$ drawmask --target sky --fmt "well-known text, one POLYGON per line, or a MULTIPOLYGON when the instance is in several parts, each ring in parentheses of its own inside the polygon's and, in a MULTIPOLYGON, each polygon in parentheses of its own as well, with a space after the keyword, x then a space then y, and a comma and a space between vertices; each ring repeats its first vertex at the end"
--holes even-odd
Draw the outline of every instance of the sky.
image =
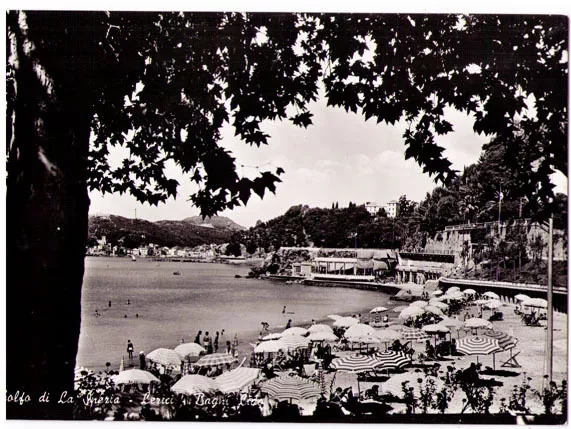
MULTIPOLYGON (((306 129, 297 127, 289 122, 265 122, 263 130, 272 136, 267 147, 251 147, 236 138, 230 125, 223 129, 221 145, 232 151, 237 161, 239 174, 254 178, 259 171, 272 170, 281 167, 285 170, 275 194, 267 193, 263 200, 253 193, 248 205, 219 213, 246 227, 253 226, 259 220, 265 221, 280 215, 293 205, 306 204, 312 207, 331 207, 332 202, 338 202, 340 207, 347 206, 350 201, 359 204, 372 201, 382 204, 404 195, 418 202, 437 185, 413 160, 404 161, 403 122, 395 125, 376 124, 375 120, 365 121, 362 115, 347 113, 343 109, 328 107, 322 97, 310 109, 313 114, 313 125, 306 129)), ((90 192, 91 214, 112 214, 150 220, 178 220, 199 214, 199 210, 188 201, 189 195, 196 189, 174 164, 169 166, 169 175, 179 181, 178 197, 156 206, 138 203, 133 197, 90 192)), ((446 119, 454 124, 454 132, 437 140, 446 150, 444 154, 452 163, 453 168, 461 172, 464 167, 477 161, 487 137, 475 134, 472 129, 473 119, 449 108, 446 119)), ((553 180, 559 192, 567 192, 567 179, 559 173, 553 180)))

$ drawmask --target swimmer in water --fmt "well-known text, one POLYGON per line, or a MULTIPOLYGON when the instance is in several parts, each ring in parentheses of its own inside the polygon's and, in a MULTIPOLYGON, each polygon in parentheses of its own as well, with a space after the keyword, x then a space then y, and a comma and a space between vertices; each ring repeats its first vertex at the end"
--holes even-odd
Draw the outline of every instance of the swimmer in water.
POLYGON ((286 306, 284 306, 282 310, 282 314, 285 314, 286 312, 286 306))

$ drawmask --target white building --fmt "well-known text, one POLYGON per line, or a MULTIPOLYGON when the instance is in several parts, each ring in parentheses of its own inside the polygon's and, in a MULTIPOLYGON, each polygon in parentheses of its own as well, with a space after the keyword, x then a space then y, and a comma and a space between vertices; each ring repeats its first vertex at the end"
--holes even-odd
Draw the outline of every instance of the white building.
POLYGON ((375 216, 382 207, 382 206, 374 202, 366 202, 365 205, 366 210, 372 215, 375 216))
POLYGON ((397 217, 399 213, 400 205, 397 200, 393 200, 389 202, 383 207, 389 218, 393 218, 397 217))

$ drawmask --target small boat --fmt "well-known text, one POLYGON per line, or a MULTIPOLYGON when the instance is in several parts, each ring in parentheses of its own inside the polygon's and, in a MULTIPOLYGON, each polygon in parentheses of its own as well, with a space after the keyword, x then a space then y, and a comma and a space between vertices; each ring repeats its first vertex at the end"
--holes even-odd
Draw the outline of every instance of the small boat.
POLYGON ((182 274, 178 271, 175 271, 174 270, 173 275, 179 275, 182 274))

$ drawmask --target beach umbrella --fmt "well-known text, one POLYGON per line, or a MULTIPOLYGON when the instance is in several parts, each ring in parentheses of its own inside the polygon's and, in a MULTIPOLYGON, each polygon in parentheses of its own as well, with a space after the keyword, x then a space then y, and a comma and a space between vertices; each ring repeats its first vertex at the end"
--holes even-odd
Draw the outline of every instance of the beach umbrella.
POLYGON ((399 318, 403 319, 407 319, 415 317, 424 314, 425 312, 423 308, 412 306, 414 307, 408 307, 401 311, 399 315, 399 318))
POLYGON ((205 355, 198 360, 195 364, 197 366, 214 366, 230 364, 236 362, 237 359, 231 355, 224 353, 215 353, 213 354, 205 355))
POLYGON ((514 299, 518 301, 522 301, 529 300, 530 298, 530 297, 524 294, 518 294, 516 295, 515 295, 514 299))
POLYGON ((483 305, 489 302, 491 300, 487 299, 479 299, 471 302, 474 304, 481 305, 483 305))
POLYGON ((180 356, 175 350, 163 348, 159 348, 154 350, 147 355, 147 360, 166 366, 180 366, 182 361, 180 356))
POLYGON ((518 341, 515 337, 511 336, 506 333, 498 331, 484 331, 484 335, 497 340, 499 345, 503 350, 507 350, 515 347, 518 341))
POLYGON ((498 340, 488 337, 471 336, 460 339, 457 342, 457 352, 467 355, 476 355, 478 363, 478 355, 485 355, 494 354, 494 369, 495 367, 495 353, 501 351, 498 340))
POLYGON ((472 319, 467 319, 464 323, 464 327, 469 328, 482 328, 493 329, 493 324, 490 322, 484 319, 480 318, 470 318, 472 319))
POLYGON ((333 326, 338 327, 349 327, 359 323, 358 319, 351 317, 343 317, 341 318, 336 320, 333 324, 333 326))
POLYGON ((444 316, 444 314, 441 309, 436 306, 429 305, 425 307, 424 308, 425 312, 440 316, 444 316))
POLYGON ((254 352, 257 353, 272 352, 276 352, 280 350, 287 350, 288 346, 281 340, 271 340, 262 342, 256 346, 255 345, 254 352))
POLYGON ((547 308, 548 303, 545 299, 539 298, 530 298, 522 302, 522 305, 529 307, 540 308, 547 308))
POLYGON ((447 327, 438 323, 436 324, 432 324, 426 325, 421 328, 424 332, 431 334, 449 333, 450 329, 447 327))
POLYGON ((444 386, 444 382, 437 377, 429 376, 422 374, 412 373, 414 374, 406 373, 394 375, 381 385, 381 390, 382 392, 391 394, 396 397, 402 399, 404 398, 403 383, 406 383, 406 388, 413 388, 416 397, 418 397, 421 388, 421 384, 423 385, 427 382, 435 383, 436 391, 440 391, 444 386), (419 384, 418 380, 422 380, 419 384))
POLYGON ((392 311, 395 312, 399 313, 403 310, 407 308, 409 308, 409 306, 405 305, 401 305, 393 308, 392 311))
POLYGON ((293 335, 284 335, 279 341, 285 344, 288 348, 292 349, 299 348, 303 348, 308 347, 310 341, 308 338, 297 335, 291 334, 293 335))
POLYGON ((262 338, 263 341, 274 340, 280 339, 283 335, 283 333, 272 333, 267 335, 262 338))
POLYGON ((187 356, 199 356, 201 353, 205 353, 206 351, 202 346, 196 343, 184 343, 175 347, 174 351, 177 352, 183 359, 187 356))
POLYGON ((449 305, 443 302, 435 300, 430 300, 429 303, 430 306, 436 307, 442 310, 447 310, 449 307, 449 305))
POLYGON ((331 368, 335 369, 339 371, 352 372, 372 371, 374 367, 380 363, 378 359, 368 356, 361 355, 359 356, 348 356, 341 358, 334 358, 331 364, 331 368))
POLYGON ((313 325, 308 328, 308 332, 311 334, 317 332, 333 332, 332 328, 330 326, 323 324, 317 324, 313 325))
POLYGON ((171 387, 171 391, 178 394, 192 395, 199 394, 210 394, 219 391, 218 383, 212 379, 205 376, 194 374, 190 374, 184 376, 171 387))
POLYGON ((402 331, 401 335, 404 340, 421 341, 428 339, 429 339, 429 337, 425 332, 418 328, 412 328, 404 327, 402 331))
POLYGON ((374 356, 376 360, 380 361, 380 363, 375 365, 375 369, 391 370, 398 369, 410 364, 412 360, 409 356, 402 352, 387 351, 376 353, 374 356))
POLYGON ((462 322, 456 318, 446 317, 444 319, 439 322, 439 324, 448 327, 458 328, 463 326, 463 322, 462 322))
POLYGON ((388 342, 393 341, 400 338, 401 334, 395 330, 393 329, 379 329, 381 330, 376 330, 373 334, 374 336, 378 338, 383 342, 388 342))
POLYGON ((491 309, 495 309, 499 308, 503 306, 503 304, 501 301, 494 299, 490 299, 492 300, 488 300, 488 302, 483 305, 485 307, 491 309))
POLYGON ((489 291, 482 295, 492 299, 498 299, 499 301, 499 295, 493 292, 489 291))
POLYGON ((337 315, 335 314, 331 314, 326 317, 328 318, 335 321, 343 317, 344 316, 337 315))
POLYGON ((319 342, 323 341, 332 342, 338 341, 339 338, 331 332, 325 331, 320 331, 312 333, 306 338, 310 341, 313 342, 319 342))
POLYGON ((359 323, 349 327, 345 332, 344 335, 346 338, 360 336, 368 335, 372 335, 376 330, 372 327, 369 325, 359 323))
POLYGON ((112 376, 113 381, 118 385, 123 384, 148 384, 152 382, 160 383, 160 380, 150 372, 138 369, 131 369, 120 372, 119 374, 112 376))
POLYGON ((273 399, 278 401, 285 400, 305 400, 320 397, 320 389, 318 384, 313 382, 308 379, 302 378, 298 376, 284 375, 270 380, 260 385, 260 388, 262 392, 268 395, 273 399))
POLYGON ((302 327, 292 327, 287 329, 282 332, 282 336, 291 335, 295 335, 304 336, 308 334, 308 330, 302 327))
POLYGON ((451 293, 447 292, 446 295, 443 296, 444 299, 451 300, 460 300, 464 299, 464 295, 461 292, 457 291, 452 291, 451 293))
POLYGON ((241 391, 255 381, 260 375, 261 370, 257 368, 240 367, 222 374, 214 379, 222 393, 237 392, 241 391))
POLYGON ((388 309, 388 308, 381 306, 377 307, 376 307, 370 311, 370 313, 374 313, 387 311, 388 309))
POLYGON ((430 295, 435 297, 438 296, 442 295, 444 293, 440 290, 437 290, 433 291, 430 295))
POLYGON ((363 335, 359 336, 352 336, 347 340, 353 343, 368 344, 366 345, 373 344, 379 344, 382 342, 378 337, 370 335, 363 335))
POLYGON ((454 287, 449 287, 446 292, 448 294, 452 292, 460 291, 460 288, 456 286, 452 286, 454 287))
POLYGON ((473 289, 466 289, 461 292, 465 295, 475 295, 477 292, 473 289))
POLYGON ((418 300, 409 304, 409 307, 418 307, 423 308, 427 306, 428 304, 428 302, 423 300, 418 300))

